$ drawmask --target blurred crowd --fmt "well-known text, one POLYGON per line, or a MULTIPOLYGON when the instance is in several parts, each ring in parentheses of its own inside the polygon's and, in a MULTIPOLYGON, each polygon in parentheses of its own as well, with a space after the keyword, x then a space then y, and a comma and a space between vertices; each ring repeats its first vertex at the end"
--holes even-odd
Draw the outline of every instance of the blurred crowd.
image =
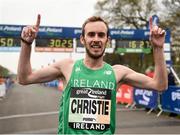
POLYGON ((8 77, 4 78, 0 78, 0 99, 1 101, 4 97, 5 98, 6 95, 9 89, 11 89, 11 87, 12 87, 14 82, 12 78, 8 77))

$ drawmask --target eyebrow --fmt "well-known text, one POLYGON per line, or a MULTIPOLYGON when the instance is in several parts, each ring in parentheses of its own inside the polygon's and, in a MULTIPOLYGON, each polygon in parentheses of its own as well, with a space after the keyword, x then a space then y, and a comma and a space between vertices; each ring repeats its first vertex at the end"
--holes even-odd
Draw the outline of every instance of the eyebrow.
POLYGON ((92 35, 98 34, 98 36, 101 35, 106 35, 106 33, 104 32, 97 32, 91 31, 86 34, 90 35, 88 34, 94 34, 92 35))

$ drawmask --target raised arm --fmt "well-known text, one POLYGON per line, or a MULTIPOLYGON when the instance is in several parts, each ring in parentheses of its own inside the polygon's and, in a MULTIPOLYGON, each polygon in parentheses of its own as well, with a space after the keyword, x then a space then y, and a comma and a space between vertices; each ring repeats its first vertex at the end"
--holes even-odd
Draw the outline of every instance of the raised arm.
POLYGON ((31 45, 34 40, 36 37, 39 29, 41 16, 39 15, 38 14, 37 20, 35 25, 31 26, 27 26, 23 28, 21 35, 21 50, 19 58, 18 69, 18 79, 19 83, 25 85, 25 84, 29 84, 43 82, 48 81, 54 79, 59 75, 60 75, 60 70, 59 72, 58 65, 56 64, 52 65, 34 72, 32 72, 31 63, 30 64, 31 49, 31 45))
POLYGON ((157 89, 164 90, 168 87, 168 79, 167 74, 166 65, 164 57, 164 51, 165 35, 165 30, 164 30, 157 26, 153 26, 152 22, 152 18, 151 16, 149 23, 150 21, 150 40, 153 47, 153 51, 155 67, 155 73, 153 79, 153 84, 157 89))
POLYGON ((129 84, 133 86, 140 87, 140 88, 153 89, 161 91, 166 89, 168 85, 168 81, 166 67, 164 56, 164 52, 163 48, 165 40, 165 31, 160 28, 160 27, 152 25, 152 18, 150 18, 150 41, 152 45, 153 49, 154 60, 155 66, 155 73, 153 78, 143 75, 145 74, 138 73, 126 67, 120 65, 116 65, 113 67, 116 74, 116 78, 118 83, 121 82, 129 84))

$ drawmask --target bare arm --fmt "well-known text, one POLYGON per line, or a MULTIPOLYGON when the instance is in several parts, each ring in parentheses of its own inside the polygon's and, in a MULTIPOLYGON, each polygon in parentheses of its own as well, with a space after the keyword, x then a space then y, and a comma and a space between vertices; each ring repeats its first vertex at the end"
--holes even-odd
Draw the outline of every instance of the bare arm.
POLYGON ((121 82, 129 84, 133 86, 142 88, 160 90, 158 91, 165 90, 167 87, 168 83, 166 67, 164 56, 163 45, 164 45, 165 37, 165 31, 160 28, 157 26, 152 27, 152 17, 150 20, 150 39, 151 43, 153 46, 154 59, 155 65, 155 73, 153 78, 148 77, 143 74, 138 73, 126 67, 120 65, 116 65, 113 67, 116 74, 116 78, 118 83, 121 82))
POLYGON ((165 90, 165 88, 159 88, 161 87, 157 82, 155 78, 151 78, 143 74, 136 72, 133 70, 127 67, 120 65, 114 65, 113 68, 116 74, 116 77, 117 83, 124 84, 122 83, 128 84, 135 87, 148 89, 152 89, 162 91, 160 90, 165 90))
POLYGON ((45 68, 41 69, 37 71, 33 72, 32 71, 30 60, 31 50, 31 45, 37 35, 39 29, 40 21, 40 16, 39 14, 37 20, 36 25, 32 26, 28 26, 23 28, 21 35, 21 38, 24 40, 21 40, 21 49, 18 66, 18 79, 19 83, 25 85, 25 84, 29 84, 43 82, 52 80, 62 75, 58 65, 56 64, 54 64, 45 68))
POLYGON ((165 60, 164 57, 164 50, 165 34, 165 30, 164 30, 157 26, 153 26, 152 23, 152 16, 150 19, 150 39, 151 43, 153 46, 153 50, 155 66, 155 73, 153 78, 154 84, 153 86, 158 90, 163 90, 167 89, 168 85, 168 77, 167 73, 165 60))

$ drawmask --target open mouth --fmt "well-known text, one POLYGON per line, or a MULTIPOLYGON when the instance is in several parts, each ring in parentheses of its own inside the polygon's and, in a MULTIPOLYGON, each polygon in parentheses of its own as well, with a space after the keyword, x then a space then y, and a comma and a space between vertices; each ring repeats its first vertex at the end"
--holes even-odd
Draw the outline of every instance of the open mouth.
POLYGON ((98 49, 102 47, 99 45, 91 45, 92 48, 96 49, 97 48, 98 49))

